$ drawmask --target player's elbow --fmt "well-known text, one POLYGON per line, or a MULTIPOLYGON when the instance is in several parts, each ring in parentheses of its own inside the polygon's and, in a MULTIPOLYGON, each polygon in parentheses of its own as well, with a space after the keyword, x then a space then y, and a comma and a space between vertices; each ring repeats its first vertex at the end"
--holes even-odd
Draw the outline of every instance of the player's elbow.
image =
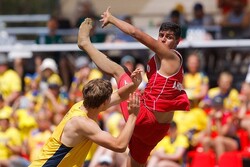
POLYGON ((126 151, 127 147, 128 146, 120 146, 119 148, 119 146, 113 151, 117 152, 122 153, 126 151))
POLYGON ((140 29, 136 28, 135 28, 131 30, 130 35, 134 38, 138 40, 142 37, 141 36, 142 31, 140 29))
POLYGON ((132 37, 136 38, 139 32, 139 29, 135 28, 131 28, 133 29, 130 29, 130 33, 129 33, 132 37))
POLYGON ((125 152, 127 148, 127 145, 123 143, 118 143, 114 144, 116 145, 113 151, 121 153, 125 152))
POLYGON ((136 36, 136 30, 134 28, 130 33, 131 36, 135 38, 136 36))

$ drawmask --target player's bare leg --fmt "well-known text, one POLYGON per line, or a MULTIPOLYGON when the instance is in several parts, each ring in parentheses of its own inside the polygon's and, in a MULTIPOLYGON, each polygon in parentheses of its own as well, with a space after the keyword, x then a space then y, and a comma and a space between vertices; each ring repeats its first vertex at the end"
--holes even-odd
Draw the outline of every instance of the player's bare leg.
POLYGON ((78 47, 83 50, 84 50, 84 46, 89 44, 90 42, 91 44, 89 33, 90 35, 90 32, 92 28, 92 20, 89 18, 87 18, 83 21, 85 22, 82 22, 79 28, 78 37, 78 47))
MULTIPOLYGON (((106 73, 115 77, 116 81, 118 81, 119 77, 125 72, 123 68, 123 67, 109 59, 107 56, 95 48, 93 44, 91 43, 89 34, 92 27, 92 20, 87 18, 81 25, 79 29, 78 38, 78 47, 83 50, 86 51, 89 56, 93 61, 100 69, 106 73)), ((129 156, 127 160, 127 162, 126 166, 129 167, 143 167, 146 165, 139 164, 129 156)))
POLYGON ((93 44, 91 43, 90 39, 90 35, 89 35, 92 28, 92 21, 90 18, 86 18, 82 23, 79 28, 78 37, 78 47, 82 50, 86 51, 89 56, 96 65, 104 72, 114 77, 115 77, 116 80, 118 80, 120 76, 124 73, 124 69, 118 64, 111 60, 104 54, 95 48, 93 44))

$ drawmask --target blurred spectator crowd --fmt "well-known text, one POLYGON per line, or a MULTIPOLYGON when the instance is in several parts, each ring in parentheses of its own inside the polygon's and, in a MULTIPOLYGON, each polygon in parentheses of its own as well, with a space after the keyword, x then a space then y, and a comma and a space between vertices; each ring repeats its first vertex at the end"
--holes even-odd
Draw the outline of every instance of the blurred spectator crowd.
MULTIPOLYGON (((57 125, 71 106, 82 99, 82 89, 87 82, 96 78, 102 78, 110 80, 115 91, 117 86, 113 79, 105 75, 90 61, 85 53, 60 52, 46 53, 34 53, 31 58, 19 57, 10 61, 5 53, 0 53, 0 166, 7 167, 26 167, 34 158, 43 145, 53 132, 53 128, 57 125)), ((216 85, 211 88, 210 79, 202 68, 205 62, 201 52, 195 51, 185 55, 185 70, 183 85, 189 97, 191 108, 189 112, 177 111, 168 133, 152 152, 147 165, 149 167, 158 167, 171 166, 175 167, 194 166, 202 162, 202 166, 217 166, 229 161, 225 153, 231 153, 234 157, 238 156, 241 162, 245 158, 250 159, 250 71, 236 89, 233 84, 236 76, 229 71, 219 71, 216 85), (209 164, 204 164, 205 160, 209 160, 209 164)), ((182 38, 189 40, 208 40, 222 38, 250 38, 250 13, 246 9, 247 1, 243 0, 218 0, 218 6, 222 12, 221 22, 216 22, 212 15, 207 14, 202 3, 196 3, 193 7, 193 17, 190 21, 185 18, 183 6, 178 5, 162 20, 176 22, 182 26, 182 38), (213 26, 219 26, 221 34, 217 33, 218 29, 214 29, 213 26)), ((96 31, 99 26, 99 17, 95 12, 90 0, 82 4, 82 13, 74 27, 68 21, 59 17, 51 17, 47 23, 48 33, 38 36, 35 40, 37 44, 56 44, 65 43, 63 36, 56 33, 59 29, 72 28, 78 28, 79 24, 87 17, 93 18, 94 22, 91 38, 92 42, 121 43, 136 42, 133 38, 115 29, 108 33, 96 31)), ((122 154, 113 152, 94 144, 83 167, 120 167, 126 160, 127 152, 122 154)), ((106 51, 108 55, 120 57, 114 59, 130 71, 138 67, 145 71, 145 64, 151 53, 140 50, 110 50, 106 51)), ((124 124, 124 120, 121 114, 119 105, 110 108, 100 114, 98 122, 102 128, 117 136, 124 124)), ((142 92, 147 82, 145 72, 143 80, 139 88, 142 92)), ((133 24, 133 16, 122 16, 123 20, 133 24)), ((0 33, 1 38, 7 35, 0 33)))

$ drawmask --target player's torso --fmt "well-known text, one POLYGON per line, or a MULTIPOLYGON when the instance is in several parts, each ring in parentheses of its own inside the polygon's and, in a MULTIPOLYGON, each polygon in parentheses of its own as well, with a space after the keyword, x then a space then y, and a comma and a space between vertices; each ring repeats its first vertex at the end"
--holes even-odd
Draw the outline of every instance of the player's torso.
MULTIPOLYGON (((158 60, 154 57, 151 58, 148 63, 147 68, 147 72, 148 82, 143 94, 142 98, 145 106, 152 111, 157 111, 157 112, 166 113, 171 111, 183 109, 186 110, 188 107, 188 100, 182 86, 183 76, 184 73, 182 65, 182 58, 179 54, 177 51, 179 58, 180 56, 180 62, 178 67, 172 75, 167 76, 163 74, 162 74, 161 70, 163 65, 161 61, 161 68, 159 65, 158 60)), ((165 115, 159 114, 159 118, 165 117, 164 116, 165 115)), ((172 117, 172 114, 166 116, 168 118, 172 117)))
MULTIPOLYGON (((148 81, 147 86, 145 89, 146 94, 150 95, 151 96, 160 96, 157 98, 171 99, 177 95, 175 93, 181 92, 179 91, 183 90, 182 84, 183 78, 183 74, 184 74, 182 66, 182 61, 178 68, 174 73, 168 76, 167 76, 159 69, 164 67, 159 67, 159 60, 157 60, 156 56, 153 56, 150 60, 147 65, 147 73, 148 81)), ((165 65, 160 65, 163 66, 165 65)))
POLYGON ((65 145, 61 142, 61 137, 63 133, 63 130, 68 121, 72 119, 72 118, 76 116, 81 117, 85 117, 86 115, 79 109, 80 105, 81 102, 73 106, 60 123, 56 128, 52 135, 43 148, 37 159, 36 160, 32 162, 31 167, 34 166, 60 166, 71 166, 78 167, 82 166, 83 163, 87 155, 90 148, 91 148, 92 142, 87 138, 82 138, 82 141, 78 143, 73 147, 69 147, 65 145))

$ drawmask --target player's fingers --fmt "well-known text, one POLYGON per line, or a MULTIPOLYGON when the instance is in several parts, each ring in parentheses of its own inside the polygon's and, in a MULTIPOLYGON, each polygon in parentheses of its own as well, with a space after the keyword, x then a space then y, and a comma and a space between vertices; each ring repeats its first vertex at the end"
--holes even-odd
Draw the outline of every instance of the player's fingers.
POLYGON ((135 105, 136 104, 136 100, 135 93, 133 93, 133 104, 135 105))
POLYGON ((134 93, 130 93, 130 102, 133 103, 134 101, 134 93))
POLYGON ((139 69, 135 69, 134 74, 136 75, 140 73, 142 71, 139 69))
POLYGON ((111 6, 109 6, 106 11, 106 12, 110 12, 111 6))
POLYGON ((131 108, 132 96, 131 92, 129 95, 128 106, 129 110, 131 108))
POLYGON ((133 71, 131 75, 131 76, 135 76, 141 72, 141 70, 139 69, 137 69, 133 71))
POLYGON ((142 69, 140 68, 135 69, 139 72, 142 72, 142 69))
POLYGON ((138 93, 135 93, 136 103, 137 106, 139 107, 140 102, 139 95, 138 93))
POLYGON ((137 99, 135 91, 133 94, 133 103, 135 107, 137 103, 137 99))

